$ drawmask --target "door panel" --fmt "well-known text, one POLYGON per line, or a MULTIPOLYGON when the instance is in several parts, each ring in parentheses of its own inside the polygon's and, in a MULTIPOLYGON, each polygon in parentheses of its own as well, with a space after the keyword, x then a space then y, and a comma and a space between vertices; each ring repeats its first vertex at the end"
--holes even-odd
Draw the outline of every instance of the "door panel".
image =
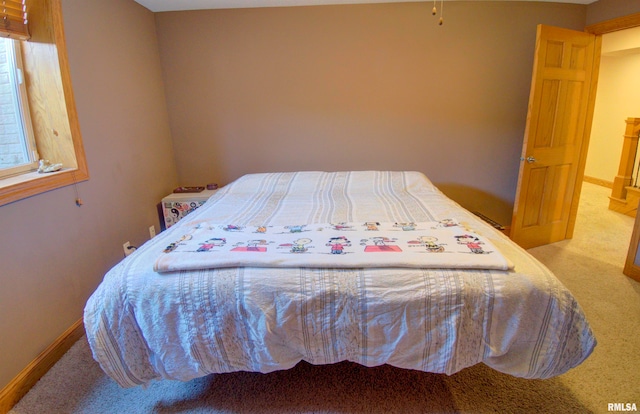
POLYGON ((535 131, 537 132, 534 139, 534 148, 546 148, 552 145, 553 133, 554 127, 556 122, 561 83, 556 80, 544 80, 541 101, 540 110, 545 112, 541 113, 541 121, 539 123, 535 131))
POLYGON ((523 226, 527 228, 534 226, 539 226, 541 223, 541 216, 543 195, 548 168, 536 168, 531 171, 529 178, 527 198, 524 207, 524 213, 523 226))
POLYGON ((562 240, 570 236, 569 224, 575 219, 577 197, 579 196, 579 180, 582 176, 586 146, 593 105, 600 42, 596 36, 586 33, 540 25, 538 29, 530 97, 512 226, 511 237, 525 248, 562 240))
POLYGON ((553 168, 552 181, 551 185, 549 187, 550 191, 548 207, 546 219, 547 222, 554 223, 564 220, 568 216, 569 212, 566 207, 567 203, 566 197, 570 183, 571 172, 572 166, 567 164, 565 165, 559 165, 553 168))

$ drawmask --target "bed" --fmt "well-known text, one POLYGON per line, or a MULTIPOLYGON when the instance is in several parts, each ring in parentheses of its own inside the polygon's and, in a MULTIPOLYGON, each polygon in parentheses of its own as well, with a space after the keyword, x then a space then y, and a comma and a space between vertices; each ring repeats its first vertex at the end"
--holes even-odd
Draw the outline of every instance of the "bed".
POLYGON ((83 319, 93 356, 105 372, 122 387, 141 386, 158 379, 187 380, 215 373, 246 371, 265 373, 292 368, 302 360, 316 365, 350 361, 367 366, 387 365, 449 375, 480 362, 504 373, 523 378, 549 378, 563 373, 587 359, 597 343, 581 308, 573 296, 547 268, 497 230, 443 195, 421 172, 369 171, 331 172, 311 171, 303 172, 249 174, 220 189, 203 206, 151 240, 111 269, 87 302, 83 319), (473 237, 474 243, 439 242, 425 234, 438 231, 457 231, 473 237), (497 262, 456 266, 452 248, 467 249, 466 257, 497 258, 497 262), (233 259, 217 263, 199 260, 206 255, 233 259), (358 252, 379 253, 380 263, 358 252), (399 258, 401 249, 415 255, 417 259, 399 258), (273 251, 270 261, 259 262, 267 250, 273 251), (232 239, 243 229, 246 243, 232 239), (317 248, 320 260, 314 263, 311 246, 317 248), (384 236, 376 237, 379 226, 389 231, 384 236), (251 258, 245 263, 236 258, 244 255, 251 258), (329 231, 357 231, 335 235, 329 231), (438 261, 440 257, 449 257, 447 264, 438 261), (352 261, 358 254, 365 259, 352 261))

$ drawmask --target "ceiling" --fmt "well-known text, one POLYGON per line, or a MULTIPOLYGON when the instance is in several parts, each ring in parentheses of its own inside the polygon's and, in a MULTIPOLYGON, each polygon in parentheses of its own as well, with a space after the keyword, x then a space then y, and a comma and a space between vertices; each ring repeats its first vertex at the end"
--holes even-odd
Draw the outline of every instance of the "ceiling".
MULTIPOLYGON (((264 7, 301 6, 336 4, 379 3, 388 3, 414 1, 415 2, 431 2, 431 0, 134 0, 153 12, 188 10, 211 9, 243 8, 264 7)), ((590 4, 597 0, 523 0, 526 1, 539 1, 580 4, 590 4)), ((501 1, 524 1, 522 0, 498 0, 501 1)), ((473 1, 484 1, 482 0, 470 0, 473 1)))

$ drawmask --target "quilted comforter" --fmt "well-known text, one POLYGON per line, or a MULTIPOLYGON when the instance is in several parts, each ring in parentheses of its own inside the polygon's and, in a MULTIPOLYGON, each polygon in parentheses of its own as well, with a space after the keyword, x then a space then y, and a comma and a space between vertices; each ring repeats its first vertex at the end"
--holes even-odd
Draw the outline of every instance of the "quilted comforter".
POLYGON ((356 172, 312 172, 249 174, 220 189, 202 207, 148 242, 109 271, 86 305, 84 315, 85 327, 94 358, 111 378, 124 387, 143 385, 155 379, 187 380, 213 373, 240 371, 270 372, 294 367, 301 359, 313 364, 328 364, 347 360, 370 366, 389 364, 397 367, 449 374, 481 362, 499 371, 523 378, 546 378, 561 374, 588 358, 597 342, 575 298, 547 268, 496 230, 443 195, 423 174, 416 172, 364 171, 356 172), (449 218, 487 239, 512 263, 508 270, 402 267, 265 267, 243 266, 155 272, 154 264, 167 248, 198 222, 252 226, 285 226, 291 223, 368 223, 382 221, 392 223, 437 222, 449 218))

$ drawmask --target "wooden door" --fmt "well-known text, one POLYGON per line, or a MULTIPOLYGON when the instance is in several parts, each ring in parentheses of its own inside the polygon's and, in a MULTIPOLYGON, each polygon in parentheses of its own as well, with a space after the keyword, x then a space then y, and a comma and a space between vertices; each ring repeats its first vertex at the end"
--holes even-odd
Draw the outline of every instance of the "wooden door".
POLYGON ((562 240, 572 236, 583 174, 594 106, 601 38, 591 34, 547 26, 539 25, 537 29, 536 49, 523 148, 511 229, 511 238, 523 247, 528 248, 562 240))

